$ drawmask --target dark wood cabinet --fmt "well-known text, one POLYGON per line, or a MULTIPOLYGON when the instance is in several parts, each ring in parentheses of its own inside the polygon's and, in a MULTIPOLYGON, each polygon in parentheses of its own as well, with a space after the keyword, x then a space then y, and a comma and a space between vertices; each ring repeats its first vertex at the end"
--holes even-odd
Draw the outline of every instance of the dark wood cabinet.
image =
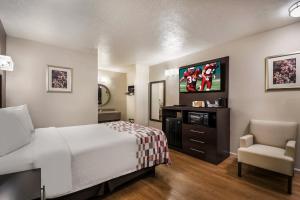
MULTIPOLYGON (((215 164, 219 163, 229 156, 230 146, 230 132, 229 128, 230 124, 230 108, 196 108, 185 106, 181 107, 175 106, 169 107, 163 107, 163 122, 162 127, 165 132, 166 130, 166 122, 167 118, 177 118, 182 120, 181 134, 182 140, 182 148, 175 148, 175 149, 188 154, 207 161, 215 164), (190 124, 188 118, 188 112, 193 112, 208 113, 216 117, 212 120, 216 120, 213 126, 207 126, 196 124, 190 124)), ((169 128, 167 135, 172 135, 169 128)), ((169 144, 170 148, 173 148, 172 144, 169 144)))
POLYGON ((204 65, 215 62, 220 62, 221 68, 221 91, 191 92, 179 92, 179 104, 182 106, 169 106, 163 107, 162 118, 162 129, 166 134, 167 137, 172 138, 172 134, 176 134, 176 138, 181 133, 181 145, 173 145, 172 140, 168 140, 169 144, 169 147, 182 152, 204 160, 213 163, 217 164, 221 162, 229 156, 230 146, 230 109, 228 108, 229 80, 229 57, 223 57, 190 65, 184 66, 186 68, 196 66, 204 65), (224 100, 224 107, 212 108, 207 107, 201 108, 192 107, 192 101, 207 101, 214 102, 220 98, 224 100), (181 124, 180 131, 177 131, 178 127, 168 127, 171 125, 167 123, 169 117, 174 121, 177 120, 181 120, 181 124), (200 112, 198 119, 196 117, 193 119, 188 116, 196 115, 200 112), (202 118, 204 123, 198 123, 197 120, 201 121, 202 118))
POLYGON ((0 175, 0 199, 11 200, 25 200, 40 199, 44 199, 45 193, 45 189, 43 186, 41 189, 41 170, 39 169, 33 169, 31 170, 24 171, 8 174, 0 175))

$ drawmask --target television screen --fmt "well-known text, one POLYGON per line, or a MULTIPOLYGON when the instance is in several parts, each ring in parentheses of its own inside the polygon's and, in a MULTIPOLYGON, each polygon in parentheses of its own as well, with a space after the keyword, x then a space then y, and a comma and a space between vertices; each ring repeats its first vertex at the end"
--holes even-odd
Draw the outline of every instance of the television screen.
POLYGON ((179 84, 181 93, 203 92, 216 91, 221 91, 221 64, 218 60, 218 62, 208 63, 210 64, 196 65, 192 65, 188 67, 183 67, 179 69, 179 76, 180 82, 179 84))

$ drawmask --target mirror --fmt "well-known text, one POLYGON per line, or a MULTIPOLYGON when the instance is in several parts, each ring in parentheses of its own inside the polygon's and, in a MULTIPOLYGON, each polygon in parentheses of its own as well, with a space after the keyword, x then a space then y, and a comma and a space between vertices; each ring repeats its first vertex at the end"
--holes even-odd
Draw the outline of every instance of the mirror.
POLYGON ((105 85, 101 84, 98 84, 98 105, 103 106, 109 103, 111 96, 109 89, 105 85))
POLYGON ((161 122, 162 120, 162 107, 165 106, 165 82, 164 80, 162 81, 149 82, 150 96, 150 120, 154 121, 158 121, 161 122))

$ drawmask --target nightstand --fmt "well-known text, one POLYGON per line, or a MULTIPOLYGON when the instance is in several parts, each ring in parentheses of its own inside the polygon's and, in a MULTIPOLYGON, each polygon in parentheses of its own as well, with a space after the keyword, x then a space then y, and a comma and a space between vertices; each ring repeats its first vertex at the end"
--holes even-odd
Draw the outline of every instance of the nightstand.
POLYGON ((41 199, 43 200, 45 195, 45 187, 41 187, 41 170, 39 169, 34 169, 30 170, 24 171, 8 174, 0 175, 0 199, 7 200, 24 200, 41 199))

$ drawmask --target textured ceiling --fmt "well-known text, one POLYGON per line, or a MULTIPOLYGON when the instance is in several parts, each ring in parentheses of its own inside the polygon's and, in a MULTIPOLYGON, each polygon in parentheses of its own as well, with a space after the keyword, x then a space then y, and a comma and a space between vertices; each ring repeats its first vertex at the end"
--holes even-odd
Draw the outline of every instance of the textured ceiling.
POLYGON ((86 51, 95 51, 99 48, 100 67, 125 67, 136 63, 147 64, 153 64, 181 56, 241 37, 292 23, 299 19, 289 17, 287 10, 293 1, 285 0, 0 0, 0 17, 8 35, 33 40, 58 46, 86 51))

